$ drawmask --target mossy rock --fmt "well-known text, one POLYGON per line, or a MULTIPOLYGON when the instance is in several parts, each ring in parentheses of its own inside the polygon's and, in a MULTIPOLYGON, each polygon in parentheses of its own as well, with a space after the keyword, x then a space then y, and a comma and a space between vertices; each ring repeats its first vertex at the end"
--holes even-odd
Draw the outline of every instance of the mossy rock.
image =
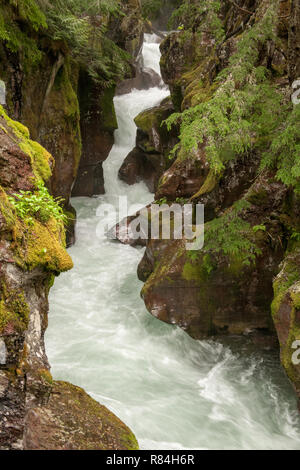
POLYGON ((25 222, 19 221, 16 226, 15 239, 15 248, 14 250, 16 263, 24 269, 29 270, 39 267, 51 272, 58 273, 66 271, 73 267, 73 263, 71 258, 65 248, 65 234, 63 226, 52 217, 44 224, 35 219, 32 224, 26 224, 25 222))
POLYGON ((32 169, 36 179, 41 179, 46 182, 51 176, 51 168, 54 164, 54 160, 50 153, 37 142, 31 140, 28 128, 19 122, 11 119, 9 117, 4 110, 2 106, 0 106, 0 115, 5 121, 8 127, 12 130, 15 137, 18 145, 23 152, 30 157, 31 161, 32 169))
POLYGON ((46 406, 32 409, 28 413, 26 421, 25 446, 27 450, 37 449, 42 450, 138 450, 138 444, 134 435, 127 426, 110 411, 89 396, 83 389, 66 382, 54 382, 52 392, 49 401, 46 406))

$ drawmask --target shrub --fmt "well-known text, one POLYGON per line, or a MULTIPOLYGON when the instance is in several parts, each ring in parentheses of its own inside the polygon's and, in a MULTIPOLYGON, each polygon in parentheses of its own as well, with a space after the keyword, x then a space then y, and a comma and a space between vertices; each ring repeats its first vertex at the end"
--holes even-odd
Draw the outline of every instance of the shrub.
POLYGON ((15 209, 18 216, 29 224, 33 224, 35 218, 39 220, 43 223, 47 222, 51 217, 55 218, 58 222, 65 223, 67 218, 60 204, 62 200, 61 198, 53 198, 49 193, 47 189, 41 181, 37 185, 36 191, 33 192, 29 191, 22 191, 9 197, 9 200, 15 209))

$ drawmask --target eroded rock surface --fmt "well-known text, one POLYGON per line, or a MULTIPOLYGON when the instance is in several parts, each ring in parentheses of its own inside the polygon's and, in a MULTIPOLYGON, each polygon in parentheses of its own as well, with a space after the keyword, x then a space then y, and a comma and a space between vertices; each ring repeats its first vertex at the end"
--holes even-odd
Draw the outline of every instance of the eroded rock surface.
POLYGON ((82 390, 69 384, 53 382, 45 349, 44 336, 48 320, 48 294, 55 276, 72 268, 73 263, 66 250, 65 230, 62 223, 52 215, 46 216, 39 211, 29 219, 16 211, 9 197, 21 191, 35 191, 36 183, 49 180, 54 162, 52 156, 36 142, 30 140, 28 129, 18 122, 12 121, 1 107, 0 112, 0 449, 137 449, 137 442, 128 428, 111 413, 92 399, 82 390))

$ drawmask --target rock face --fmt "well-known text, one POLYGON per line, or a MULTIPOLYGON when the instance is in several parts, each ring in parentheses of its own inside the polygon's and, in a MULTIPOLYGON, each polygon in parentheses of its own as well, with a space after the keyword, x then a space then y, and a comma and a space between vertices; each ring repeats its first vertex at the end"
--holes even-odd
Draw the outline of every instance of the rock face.
POLYGON ((140 279, 146 281, 142 293, 147 309, 155 316, 166 322, 178 324, 192 336, 200 339, 219 334, 244 334, 258 330, 271 334, 274 328, 270 314, 270 299, 272 299, 272 281, 277 271, 279 263, 283 256, 281 244, 284 234, 280 223, 272 218, 279 215, 285 200, 286 189, 266 176, 250 188, 244 199, 242 209, 230 208, 218 219, 206 224, 206 237, 204 247, 201 251, 187 251, 185 241, 152 240, 148 242, 146 251, 138 270, 140 279), (222 237, 221 232, 228 238, 228 254, 216 251, 222 237), (268 204, 265 197, 263 205, 258 198, 262 191, 266 191, 269 198, 268 204), (250 263, 246 255, 252 252, 256 254, 255 263, 250 263), (254 232, 251 227, 259 227, 263 221, 265 226, 254 232), (239 252, 235 252, 234 247, 239 244, 239 252), (243 240, 239 240, 239 233, 243 235, 243 240), (274 191, 277 196, 273 199, 274 191))
POLYGON ((135 122, 138 128, 137 132, 136 147, 129 154, 126 158, 119 171, 119 178, 131 185, 142 180, 146 183, 151 192, 155 192, 158 186, 159 180, 167 168, 171 165, 172 161, 169 157, 171 150, 177 142, 176 130, 168 134, 166 126, 162 122, 170 116, 174 111, 173 105, 168 97, 158 106, 143 112, 136 117, 135 122))
POLYGON ((47 327, 48 301, 48 293, 55 276, 72 268, 72 261, 65 249, 65 232, 62 223, 52 215, 47 216, 39 210, 29 219, 16 210, 9 197, 21 191, 33 192, 38 181, 47 181, 51 176, 51 169, 54 163, 52 156, 36 142, 30 140, 28 129, 18 122, 12 121, 0 106, 0 449, 136 449, 137 444, 133 434, 113 414, 90 398, 84 391, 70 384, 60 383, 53 383, 44 343, 44 334, 47 327))
POLYGON ((290 247, 281 267, 282 269, 274 281, 274 292, 275 296, 272 306, 273 317, 279 339, 281 351, 281 361, 292 383, 299 398, 299 412, 300 410, 300 342, 300 284, 299 280, 300 276, 300 251, 299 242, 290 247))
MULTIPOLYGON (((27 53, 7 47, 5 40, 0 40, 0 74, 6 85, 7 95, 6 99, 9 115, 27 126, 33 138, 42 144, 53 156, 56 162, 51 179, 48 184, 54 196, 65 199, 65 210, 69 217, 67 231, 68 245, 74 241, 75 212, 70 203, 71 192, 76 196, 88 196, 104 193, 102 163, 107 157, 113 143, 113 133, 117 126, 113 102, 115 87, 114 79, 109 83, 92 79, 85 65, 65 41, 52 39, 45 34, 45 29, 32 25, 29 18, 22 16, 17 6, 11 4, 0 7, 0 17, 12 30, 12 37, 19 41, 19 35, 25 44, 27 53)), ((101 27, 104 20, 108 29, 107 36, 124 50, 124 60, 129 68, 124 77, 128 79, 135 75, 134 62, 142 43, 144 24, 142 20, 139 0, 122 2, 123 15, 101 18, 101 27), (125 59, 125 50, 128 54, 125 59)), ((106 67, 110 68, 111 51, 104 51, 106 67)), ((97 47, 102 50, 101 40, 97 39, 99 43, 97 47)), ((125 64, 119 64, 121 69, 125 64)))
POLYGON ((140 179, 152 181, 148 185, 155 194, 156 202, 202 203, 205 207, 205 242, 202 250, 187 250, 185 240, 148 240, 144 256, 138 268, 138 276, 145 284, 142 290, 142 296, 150 313, 163 321, 179 325, 195 338, 205 338, 216 335, 237 334, 263 335, 279 339, 282 364, 300 397, 299 364, 294 361, 297 355, 296 342, 300 341, 299 318, 299 243, 300 220, 298 196, 299 179, 287 178, 297 170, 289 167, 288 158, 283 165, 279 161, 286 154, 292 161, 297 151, 295 145, 290 152, 285 137, 296 145, 299 140, 297 105, 291 106, 292 83, 299 77, 299 35, 300 27, 299 2, 286 0, 282 2, 242 0, 223 2, 217 13, 197 10, 200 4, 196 0, 189 2, 190 11, 185 10, 183 1, 180 20, 181 29, 168 35, 161 45, 161 67, 163 79, 170 87, 172 108, 178 113, 170 119, 163 140, 163 153, 158 149, 161 144, 160 124, 166 117, 161 118, 157 108, 137 117, 138 131, 136 148, 126 159, 120 171, 120 177, 131 184, 140 179), (168 163, 153 184, 153 169, 147 165, 151 157, 160 154, 168 163), (267 127, 267 122, 276 122, 277 111, 284 105, 289 110, 276 131, 267 127), (267 102, 260 86, 273 91, 271 96, 280 96, 278 104, 267 102), (251 81, 257 70, 264 70, 266 75, 262 82, 251 81), (250 94, 258 102, 256 114, 252 101, 248 109, 243 107, 250 94), (283 128, 287 129, 278 140, 276 150, 273 141, 283 128), (245 135, 249 136, 248 145, 241 145, 245 135), (262 116, 268 108, 272 111, 269 118, 262 116), (286 121, 294 115, 291 125, 287 128, 286 121), (246 72, 242 65, 252 62, 246 72), (171 160, 167 157, 175 144, 171 160))
POLYGON ((106 408, 98 403, 90 397, 80 388, 65 382, 54 382, 51 395, 46 405, 41 407, 33 408, 26 414, 26 428, 24 438, 24 449, 29 450, 138 450, 138 445, 136 439, 129 429, 114 415, 106 408))

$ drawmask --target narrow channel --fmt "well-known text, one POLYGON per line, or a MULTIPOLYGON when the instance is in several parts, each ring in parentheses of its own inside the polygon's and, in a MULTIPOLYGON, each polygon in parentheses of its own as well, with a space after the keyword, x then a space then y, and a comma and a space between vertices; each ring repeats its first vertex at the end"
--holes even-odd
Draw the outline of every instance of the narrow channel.
MULTIPOLYGON (((126 195, 130 205, 136 203, 146 205, 154 199, 143 183, 128 186, 118 179, 118 170, 127 154, 135 146, 136 128, 133 119, 142 111, 158 104, 170 93, 166 87, 154 88, 146 90, 134 90, 130 93, 114 98, 119 128, 115 133, 115 144, 104 166, 106 195, 95 198, 75 198, 72 202, 78 213, 76 244, 69 250, 75 265, 73 270, 60 276, 50 293, 49 327, 46 336, 46 346, 54 378, 70 381, 82 387, 96 399, 117 414, 134 432, 142 449, 298 449, 300 444, 300 431, 295 399, 290 385, 280 368, 278 359, 273 352, 255 352, 246 347, 236 347, 210 341, 195 341, 179 328, 160 322, 147 312, 139 295, 142 285, 137 278, 136 269, 144 251, 105 239, 101 240, 95 235, 100 218, 96 215, 98 207, 108 203, 118 207, 118 197, 126 195)), ((156 35, 146 35, 143 50, 144 65, 158 72, 160 53, 156 35)))

